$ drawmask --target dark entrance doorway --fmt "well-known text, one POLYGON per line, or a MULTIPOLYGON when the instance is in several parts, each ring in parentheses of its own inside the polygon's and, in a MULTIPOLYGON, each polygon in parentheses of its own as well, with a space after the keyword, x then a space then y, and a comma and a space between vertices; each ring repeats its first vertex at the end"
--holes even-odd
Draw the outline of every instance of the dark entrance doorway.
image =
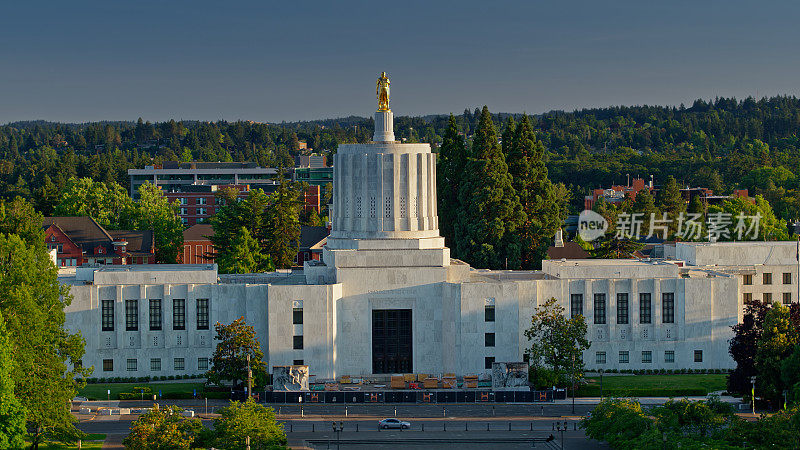
POLYGON ((413 373, 412 332, 412 309, 383 309, 381 310, 373 310, 372 321, 372 343, 373 373, 413 373))

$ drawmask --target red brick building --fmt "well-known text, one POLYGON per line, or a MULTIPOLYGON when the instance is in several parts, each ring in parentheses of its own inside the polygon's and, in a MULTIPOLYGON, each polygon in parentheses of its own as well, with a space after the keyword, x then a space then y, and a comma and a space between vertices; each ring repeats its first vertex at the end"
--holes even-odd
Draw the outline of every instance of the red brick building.
MULTIPOLYGON (((209 237, 213 235, 213 228, 207 224, 196 224, 184 230, 184 247, 181 261, 185 264, 203 264, 214 261, 208 257, 213 251, 213 247, 209 237)), ((299 249, 295 259, 296 264, 302 266, 304 261, 321 259, 322 249, 331 230, 324 226, 301 226, 299 249)))
POLYGON ((146 264, 155 263, 153 231, 106 230, 90 217, 86 216, 77 217, 45 217, 43 223, 43 228, 45 232, 45 240, 48 250, 57 250, 56 265, 60 267, 80 266, 85 263, 92 263, 112 265, 146 264))
POLYGON ((206 257, 213 251, 213 247, 209 237, 214 234, 213 228, 207 224, 196 224, 184 230, 183 234, 184 240, 184 247, 181 262, 185 264, 204 264, 213 261, 206 257))
MULTIPOLYGON (((188 185, 182 187, 180 191, 168 191, 164 194, 170 201, 178 202, 180 208, 178 214, 185 226, 191 226, 204 222, 214 214, 219 205, 216 195, 219 190, 226 187, 233 187, 239 189, 239 198, 246 198, 250 190, 249 185, 230 185, 226 186, 214 185, 188 185)), ((301 200, 305 211, 316 210, 319 214, 321 194, 320 186, 310 185, 303 191, 301 200)), ((258 186, 268 194, 274 193, 278 185, 272 185, 258 186)))

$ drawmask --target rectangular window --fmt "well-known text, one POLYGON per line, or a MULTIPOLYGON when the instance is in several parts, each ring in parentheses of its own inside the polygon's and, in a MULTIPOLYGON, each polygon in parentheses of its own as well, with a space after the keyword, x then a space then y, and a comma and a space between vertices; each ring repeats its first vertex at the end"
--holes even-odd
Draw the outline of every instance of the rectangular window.
POLYGON ((743 302, 746 303, 752 302, 753 298, 753 294, 751 293, 744 293, 743 296, 743 302))
POLYGON ((642 363, 652 363, 652 352, 650 351, 642 351, 642 363))
POLYGON ((701 350, 695 350, 694 353, 694 362, 698 363, 703 362, 703 351, 701 350))
POLYGON ((137 359, 127 359, 127 371, 130 372, 137 371, 137 359))
POLYGON ((606 352, 598 352, 600 351, 596 352, 596 364, 606 364, 606 352))
POLYGON ((185 330, 185 299, 173 299, 173 330, 185 330))
POLYGON ((617 324, 629 324, 629 310, 628 293, 617 293, 617 324))
POLYGON ((485 369, 490 370, 492 369, 492 366, 495 360, 495 358, 493 357, 485 357, 485 369))
POLYGON ((783 273, 783 284, 788 285, 788 284, 792 284, 792 273, 783 273))
POLYGON ((184 358, 174 358, 174 370, 177 371, 181 371, 185 370, 185 362, 184 358))
POLYGON ((771 303, 772 301, 772 294, 770 293, 763 293, 763 301, 767 303, 771 303))
POLYGON ((619 354, 619 362, 625 364, 629 363, 629 352, 627 351, 620 351, 619 354))
POLYGON ((209 330, 209 299, 196 299, 197 312, 197 330, 209 330))
POLYGON ((640 324, 650 324, 652 320, 651 301, 651 293, 640 293, 640 324))
POLYGON ((784 292, 783 295, 783 303, 787 305, 792 303, 792 294, 789 292, 784 292))
POLYGON ((197 198, 197 204, 202 205, 206 205, 207 203, 207 199, 204 197, 199 197, 201 198, 197 198))
POLYGON ((484 314, 485 322, 495 322, 495 306, 493 305, 486 305, 484 309, 484 314))
POLYGON ((297 359, 293 360, 293 365, 304 365, 304 360, 302 359, 297 359))
POLYGON ((151 331, 158 331, 162 329, 162 314, 161 299, 149 299, 149 325, 151 331))
POLYGON ((571 317, 573 318, 579 315, 583 315, 583 294, 571 294, 571 300, 570 304, 571 308, 571 317))
POLYGON ((103 362, 103 371, 113 371, 113 359, 104 359, 103 362))
POLYGON ((209 370, 208 369, 208 358, 198 358, 198 370, 205 371, 209 370))
POLYGON ((303 308, 293 308, 293 320, 292 324, 299 325, 303 324, 303 308))
POLYGON ((673 351, 665 351, 664 358, 665 363, 674 363, 675 361, 675 352, 673 351))
POLYGON ((752 274, 746 274, 744 275, 743 276, 743 285, 752 285, 753 283, 753 278, 752 274))
POLYGON ((494 347, 495 345, 495 333, 485 333, 485 347, 494 347))
POLYGON ((152 358, 150 361, 150 370, 153 371, 161 371, 161 359, 159 358, 152 358))
POLYGON ((293 349, 298 350, 303 349, 303 337, 304 336, 301 335, 297 336, 293 336, 293 349))
POLYGON ((675 306, 674 305, 674 293, 662 293, 662 323, 674 323, 675 306))
POLYGON ((763 284, 766 285, 771 285, 772 283, 772 273, 766 273, 766 272, 762 274, 763 280, 763 284))
POLYGON ((102 316, 102 331, 114 331, 114 300, 104 300, 101 302, 102 316))
POLYGON ((594 294, 594 324, 606 324, 606 294, 594 294))
POLYGON ((126 300, 125 303, 126 327, 126 331, 138 331, 138 300, 126 300))

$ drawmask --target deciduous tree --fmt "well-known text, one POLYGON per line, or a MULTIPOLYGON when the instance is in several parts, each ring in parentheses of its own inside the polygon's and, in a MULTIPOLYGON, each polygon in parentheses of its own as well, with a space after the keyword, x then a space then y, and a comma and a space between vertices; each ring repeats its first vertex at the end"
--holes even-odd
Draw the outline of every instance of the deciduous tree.
POLYGON ((19 400, 15 396, 13 375, 15 371, 15 363, 12 356, 12 348, 2 314, 0 312, 0 448, 20 448, 24 446, 24 438, 26 434, 26 412, 19 400))
POLYGON ((123 441, 124 448, 134 450, 172 450, 191 449, 195 447, 195 441, 203 431, 203 426, 199 419, 182 417, 182 409, 176 406, 160 407, 157 403, 151 410, 139 417, 136 421, 132 423, 130 433, 123 441))
POLYGON ((215 326, 217 345, 212 358, 212 366, 206 375, 210 382, 218 384, 222 381, 231 381, 236 386, 241 382, 247 380, 248 372, 247 356, 250 355, 250 366, 254 377, 262 377, 266 371, 266 367, 263 361, 263 354, 253 326, 247 324, 242 316, 227 326, 218 322, 215 326))
POLYGON ((282 425, 276 422, 274 409, 258 404, 250 398, 244 402, 233 401, 226 407, 219 410, 220 418, 214 420, 213 447, 235 450, 243 450, 247 448, 246 437, 250 438, 250 450, 275 450, 288 449, 286 436, 282 425))

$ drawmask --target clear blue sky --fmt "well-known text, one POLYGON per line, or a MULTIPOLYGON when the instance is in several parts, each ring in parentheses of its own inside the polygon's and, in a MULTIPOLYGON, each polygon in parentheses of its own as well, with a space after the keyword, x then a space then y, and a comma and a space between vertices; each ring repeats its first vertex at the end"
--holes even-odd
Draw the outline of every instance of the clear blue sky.
POLYGON ((596 106, 644 104, 677 105, 699 97, 800 94, 800 1, 557 1, 529 0, 517 2, 493 1, 266 1, 29 1, 5 2, 0 13, 0 123, 31 119, 77 122, 100 120, 171 119, 287 121, 370 114, 375 109, 374 80, 385 69, 392 80, 392 109, 399 115, 460 112, 485 104, 494 112, 538 112, 596 106))

